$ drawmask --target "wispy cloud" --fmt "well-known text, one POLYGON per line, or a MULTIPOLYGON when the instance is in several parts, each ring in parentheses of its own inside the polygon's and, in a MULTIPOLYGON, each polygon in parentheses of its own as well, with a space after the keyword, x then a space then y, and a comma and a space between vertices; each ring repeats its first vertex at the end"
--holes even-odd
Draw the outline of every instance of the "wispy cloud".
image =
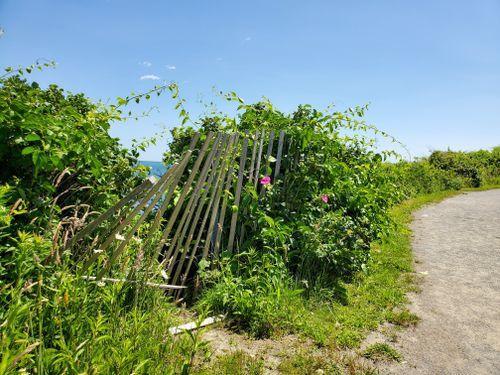
POLYGON ((158 80, 161 78, 157 76, 152 74, 148 74, 150 75, 144 75, 140 77, 140 80, 158 80))
POLYGON ((5 32, 3 28, 0 27, 0 37, 2 37, 3 36, 5 32))
POLYGON ((217 61, 219 62, 223 60, 223 58, 221 57, 217 57, 216 60, 217 61))
POLYGON ((176 66, 174 65, 166 65, 166 68, 169 70, 176 70, 176 66))
POLYGON ((250 41, 253 39, 249 36, 248 36, 243 40, 246 42, 250 41))
POLYGON ((152 63, 148 61, 143 61, 139 63, 141 65, 147 67, 151 67, 152 65, 152 63))

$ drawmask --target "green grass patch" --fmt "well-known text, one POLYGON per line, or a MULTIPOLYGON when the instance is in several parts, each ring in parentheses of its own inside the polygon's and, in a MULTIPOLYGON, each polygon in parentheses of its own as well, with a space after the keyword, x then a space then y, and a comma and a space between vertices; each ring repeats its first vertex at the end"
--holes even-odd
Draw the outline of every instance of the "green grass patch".
POLYGON ((366 358, 375 361, 395 361, 399 362, 402 358, 401 354, 391 346, 385 343, 375 343, 364 350, 362 355, 366 358))

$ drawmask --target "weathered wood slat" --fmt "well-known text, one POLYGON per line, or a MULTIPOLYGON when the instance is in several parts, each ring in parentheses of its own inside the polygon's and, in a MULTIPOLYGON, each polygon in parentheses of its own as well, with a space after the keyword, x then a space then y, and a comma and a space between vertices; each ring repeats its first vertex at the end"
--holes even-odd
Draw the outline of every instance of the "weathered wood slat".
POLYGON ((219 215, 219 220, 218 220, 216 236, 214 247, 214 254, 213 256, 215 260, 218 257, 220 248, 219 249, 222 235, 225 216, 227 205, 229 190, 232 183, 233 177, 234 164, 232 161, 227 174, 224 191, 223 192, 223 201, 221 209, 219 215))
MULTIPOLYGON (((213 152, 210 152, 206 160, 194 189, 194 190, 190 197, 179 222, 178 222, 176 230, 167 250, 165 257, 166 259, 170 259, 173 251, 177 244, 178 240, 187 218, 191 211, 191 207, 203 183, 212 161, 213 152)), ((171 216, 171 219, 175 220, 182 207, 185 198, 191 188, 192 183, 199 168, 200 167, 205 154, 208 148, 208 145, 213 137, 213 133, 209 132, 210 137, 207 136, 207 140, 204 145, 197 160, 196 160, 189 178, 184 187, 174 210, 171 216)))
MULTIPOLYGON (((193 238, 195 229, 198 229, 198 234, 190 253, 188 265, 184 274, 187 275, 190 270, 197 252, 205 226, 214 203, 216 193, 222 171, 222 167, 219 168, 219 164, 223 164, 224 160, 227 155, 227 151, 230 147, 229 141, 229 136, 224 136, 221 146, 218 150, 217 163, 212 170, 202 202, 204 203, 213 182, 215 184, 212 188, 207 207, 203 216, 201 224, 197 227, 195 227, 204 206, 204 204, 199 206, 185 245, 184 253, 186 252, 193 238)), ((181 263, 178 267, 172 281, 174 283, 176 282, 182 270, 182 266, 185 258, 181 258, 181 263)))
MULTIPOLYGON (((182 204, 193 181, 201 163, 202 159, 200 156, 195 162, 195 163, 186 183, 185 183, 175 207, 168 221, 164 231, 158 245, 156 253, 159 255, 164 245, 168 238, 182 206, 182 204)), ((210 132, 206 139, 201 152, 200 150, 200 155, 205 153, 208 146, 213 136, 213 132, 210 132)))
POLYGON ((209 325, 222 321, 226 317, 223 315, 217 315, 219 316, 211 317, 207 318, 200 322, 201 323, 193 322, 188 323, 175 327, 173 327, 169 328, 169 333, 173 335, 175 335, 189 331, 202 328, 209 325))
POLYGON ((217 147, 221 137, 220 133, 219 133, 209 155, 206 160, 197 183, 193 192, 184 211, 176 232, 165 257, 169 263, 167 271, 167 275, 169 276, 174 265, 181 248, 183 240, 189 227, 192 223, 191 220, 194 213, 200 197, 204 193, 199 194, 205 184, 207 179, 209 169, 213 166, 217 147), (173 250, 175 245, 175 252, 173 250))
POLYGON ((257 186, 260 174, 260 170, 262 154, 264 142, 265 134, 264 130, 263 129, 260 139, 259 148, 256 161, 254 187, 256 190, 257 186))
POLYGON ((243 183, 244 171, 246 163, 247 151, 249 142, 248 137, 245 137, 242 146, 242 151, 240 156, 240 160, 238 173, 238 177, 235 195, 234 201, 234 205, 237 210, 233 210, 231 218, 230 230, 227 249, 228 251, 232 251, 233 249, 234 240, 236 228, 238 213, 239 205, 241 196, 241 192, 243 183))
POLYGON ((248 179, 249 183, 252 183, 253 180, 254 166, 257 150, 260 132, 257 131, 254 136, 253 139, 253 147, 251 160, 250 164, 249 175, 248 179))
POLYGON ((161 289, 166 290, 179 290, 186 289, 185 286, 166 284, 157 283, 149 282, 143 282, 138 280, 122 279, 103 277, 100 279, 94 276, 82 276, 83 279, 90 281, 100 281, 104 282, 123 283, 144 283, 144 285, 161 289))
POLYGON ((231 135, 228 145, 227 153, 224 161, 222 165, 222 174, 219 179, 219 185, 216 192, 215 198, 214 205, 212 209, 212 213, 207 232, 203 254, 203 259, 207 257, 211 241, 211 237, 213 236, 213 230, 216 218, 219 212, 219 204, 224 180, 226 175, 230 157, 232 154, 233 149, 233 145, 237 142, 238 135, 239 134, 235 133, 231 135))
POLYGON ((282 154, 283 150, 284 138, 285 134, 283 130, 282 129, 279 133, 278 147, 276 159, 276 163, 274 173, 274 178, 275 180, 279 177, 281 164, 282 154))
MULTIPOLYGON (((172 280, 173 283, 176 283, 181 272, 185 259, 186 259, 185 254, 187 253, 193 239, 195 230, 198 230, 198 233, 202 233, 209 213, 213 198, 212 196, 208 203, 207 197, 216 175, 216 173, 222 158, 222 151, 224 146, 226 146, 226 135, 222 139, 217 151, 212 168, 212 172, 208 179, 205 187, 203 188, 203 192, 200 198, 200 202, 197 208, 195 216, 191 223, 188 235, 182 250, 180 261, 176 268, 176 271, 172 280), (200 226, 198 223, 199 219, 206 203, 208 204, 205 215, 200 226)), ((195 255, 197 248, 197 244, 191 247, 190 262, 187 268, 186 273, 190 270, 192 260, 195 255)))

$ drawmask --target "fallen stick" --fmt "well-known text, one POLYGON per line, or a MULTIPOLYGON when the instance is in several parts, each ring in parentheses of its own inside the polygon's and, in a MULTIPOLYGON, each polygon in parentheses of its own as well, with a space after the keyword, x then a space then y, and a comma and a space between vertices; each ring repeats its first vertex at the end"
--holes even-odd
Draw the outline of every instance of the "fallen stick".
POLYGON ((173 335, 176 335, 184 332, 185 331, 189 331, 201 328, 221 321, 226 317, 223 315, 218 315, 218 316, 206 318, 201 323, 193 322, 188 323, 174 327, 169 328, 169 333, 173 335))
MULTIPOLYGON (((110 278, 104 277, 99 280, 94 276, 82 276, 83 279, 90 281, 100 281, 107 282, 122 283, 120 282, 129 283, 138 283, 141 281, 133 280, 122 279, 110 278)), ((159 288, 164 290, 168 290, 175 289, 173 290, 185 289, 188 287, 184 286, 166 284, 163 284, 148 282, 143 283, 147 286, 159 288)))

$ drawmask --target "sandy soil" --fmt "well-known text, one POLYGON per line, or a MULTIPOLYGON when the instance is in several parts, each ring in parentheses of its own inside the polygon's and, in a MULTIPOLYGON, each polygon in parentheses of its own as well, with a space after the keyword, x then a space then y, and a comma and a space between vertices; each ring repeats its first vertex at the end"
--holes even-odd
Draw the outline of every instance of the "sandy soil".
POLYGON ((413 246, 416 262, 416 271, 422 278, 421 292, 410 296, 412 302, 410 309, 422 319, 416 327, 402 331, 394 345, 403 355, 405 360, 398 364, 389 364, 380 369, 381 373, 402 374, 500 374, 500 190, 462 194, 416 212, 412 228, 414 232, 413 246))

